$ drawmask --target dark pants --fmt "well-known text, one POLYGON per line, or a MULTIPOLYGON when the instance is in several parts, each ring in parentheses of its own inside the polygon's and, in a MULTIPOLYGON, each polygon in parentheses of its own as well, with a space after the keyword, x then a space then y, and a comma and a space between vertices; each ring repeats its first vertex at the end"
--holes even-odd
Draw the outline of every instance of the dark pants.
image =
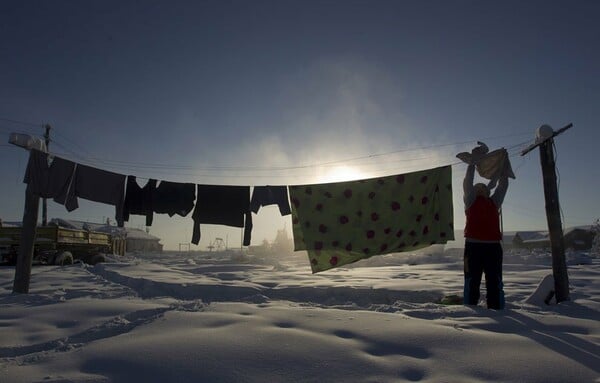
POLYGON ((480 286, 483 272, 485 275, 487 295, 486 297, 488 309, 503 309, 505 303, 502 278, 502 267, 503 251, 500 243, 487 243, 465 242, 464 259, 464 304, 477 305, 480 297, 480 286))

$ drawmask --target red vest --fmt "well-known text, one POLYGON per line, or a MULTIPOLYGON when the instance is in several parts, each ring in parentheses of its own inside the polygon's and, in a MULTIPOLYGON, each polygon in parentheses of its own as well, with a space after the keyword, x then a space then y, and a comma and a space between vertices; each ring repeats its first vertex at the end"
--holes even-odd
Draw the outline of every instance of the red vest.
POLYGON ((500 241, 502 238, 499 222, 499 214, 498 209, 495 204, 490 198, 486 198, 482 196, 477 196, 475 201, 466 211, 466 225, 464 235, 467 238, 483 241, 500 241))

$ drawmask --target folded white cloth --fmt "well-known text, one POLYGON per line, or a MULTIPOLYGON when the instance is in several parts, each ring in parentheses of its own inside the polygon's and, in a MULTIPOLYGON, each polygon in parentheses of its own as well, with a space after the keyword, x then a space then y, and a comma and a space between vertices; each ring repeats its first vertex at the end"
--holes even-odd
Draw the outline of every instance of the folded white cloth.
POLYGON ((477 163, 476 168, 480 176, 492 180, 507 177, 515 179, 515 176, 511 166, 507 150, 503 148, 492 151, 487 154, 477 163))
POLYGON ((503 177, 516 178, 512 169, 507 151, 505 148, 501 148, 488 153, 488 148, 484 143, 478 142, 479 145, 473 149, 471 153, 465 152, 458 153, 456 157, 466 163, 475 165, 478 173, 481 177, 492 180, 491 185, 493 187, 498 179, 503 177))

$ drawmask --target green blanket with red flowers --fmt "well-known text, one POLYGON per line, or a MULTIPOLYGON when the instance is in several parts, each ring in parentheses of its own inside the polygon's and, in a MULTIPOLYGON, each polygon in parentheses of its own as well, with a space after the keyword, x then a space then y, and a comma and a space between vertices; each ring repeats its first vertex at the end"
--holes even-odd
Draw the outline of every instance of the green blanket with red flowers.
POLYGON ((295 250, 307 250, 313 274, 376 255, 416 250, 434 244, 442 244, 454 239, 451 166, 437 168, 392 176, 345 182, 293 186, 289 188, 291 201, 295 250))

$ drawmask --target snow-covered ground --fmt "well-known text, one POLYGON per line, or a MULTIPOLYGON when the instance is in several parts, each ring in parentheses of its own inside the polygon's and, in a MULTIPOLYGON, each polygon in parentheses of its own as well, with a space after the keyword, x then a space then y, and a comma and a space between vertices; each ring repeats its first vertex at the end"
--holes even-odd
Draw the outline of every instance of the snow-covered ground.
POLYGON ((549 253, 506 252, 504 272, 507 310, 495 311, 480 307, 438 304, 443 296, 462 293, 462 258, 459 248, 443 253, 381 256, 312 276, 306 256, 251 257, 232 254, 131 254, 117 261, 93 266, 78 264, 64 267, 42 266, 33 268, 30 295, 12 295, 14 268, 0 267, 0 382, 394 382, 409 381, 446 382, 600 382, 600 259, 576 253, 568 258, 572 301, 546 306, 534 294, 542 278, 551 273, 549 253))

